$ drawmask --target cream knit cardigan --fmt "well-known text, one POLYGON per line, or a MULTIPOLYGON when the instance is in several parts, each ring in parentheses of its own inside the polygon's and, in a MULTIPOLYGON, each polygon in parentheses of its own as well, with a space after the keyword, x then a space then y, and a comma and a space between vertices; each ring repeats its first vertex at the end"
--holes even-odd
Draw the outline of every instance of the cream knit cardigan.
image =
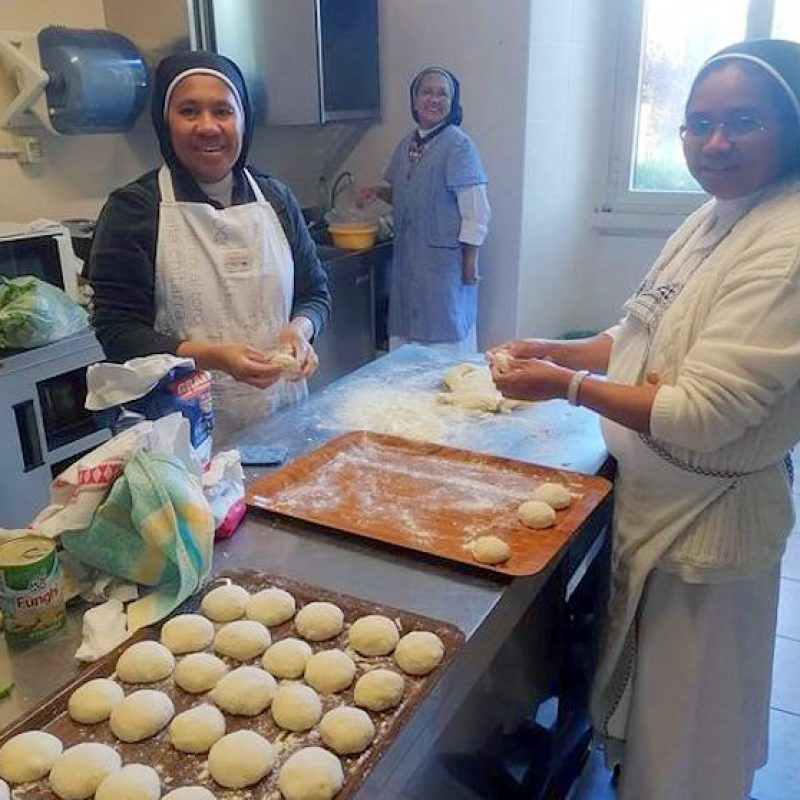
MULTIPOLYGON (((794 520, 793 504, 782 460, 800 437, 800 180, 770 189, 758 205, 744 216, 717 246, 664 315, 652 341, 645 369, 657 371, 663 384, 656 395, 650 418, 652 439, 678 459, 697 468, 749 474, 733 480, 731 488, 690 523, 658 565, 691 580, 728 580, 752 575, 780 559, 794 520)), ((711 213, 713 201, 693 213, 667 243, 654 269, 667 262, 711 213)))

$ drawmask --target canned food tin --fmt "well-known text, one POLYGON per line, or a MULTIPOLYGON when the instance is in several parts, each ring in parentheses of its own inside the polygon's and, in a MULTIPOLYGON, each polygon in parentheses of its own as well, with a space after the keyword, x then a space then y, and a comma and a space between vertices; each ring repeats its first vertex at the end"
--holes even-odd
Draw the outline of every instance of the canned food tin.
POLYGON ((24 644, 44 638, 64 625, 66 617, 58 559, 54 542, 43 537, 27 536, 0 545, 0 607, 2 607, 7 640, 12 644, 24 644))

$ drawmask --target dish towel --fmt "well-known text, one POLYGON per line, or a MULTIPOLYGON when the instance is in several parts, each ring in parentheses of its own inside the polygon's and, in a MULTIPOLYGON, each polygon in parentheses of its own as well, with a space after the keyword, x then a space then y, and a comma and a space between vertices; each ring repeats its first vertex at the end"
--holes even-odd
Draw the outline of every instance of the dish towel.
POLYGON ((156 589, 127 606, 128 631, 132 632, 162 619, 201 587, 211 568, 214 531, 214 520, 200 482, 177 456, 139 451, 130 457, 121 475, 113 483, 105 499, 97 508, 88 527, 82 530, 63 532, 61 538, 64 549, 83 562, 102 571, 156 589))

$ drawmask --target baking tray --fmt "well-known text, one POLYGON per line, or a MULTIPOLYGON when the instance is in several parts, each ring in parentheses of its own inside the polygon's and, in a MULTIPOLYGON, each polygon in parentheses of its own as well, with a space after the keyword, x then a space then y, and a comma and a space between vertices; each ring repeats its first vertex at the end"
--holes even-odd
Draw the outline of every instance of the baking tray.
MULTIPOLYGON (((111 676, 120 653, 136 640, 158 637, 159 629, 147 627, 110 654, 89 666, 77 678, 44 701, 42 705, 0 733, 0 746, 11 737, 26 730, 45 730, 59 737, 66 747, 89 740, 110 744, 121 754, 124 764, 143 763, 156 767, 161 776, 163 793, 183 785, 205 785, 221 800, 280 800, 277 779, 280 767, 293 752, 306 745, 324 746, 316 728, 302 734, 281 731, 274 723, 268 709, 255 717, 238 717, 225 713, 228 733, 245 728, 259 732, 275 745, 278 755, 274 768, 262 781, 245 789, 229 790, 217 785, 207 774, 207 754, 197 755, 180 753, 170 746, 168 728, 140 743, 124 743, 114 738, 107 721, 96 725, 81 725, 72 721, 66 711, 70 694, 89 679, 111 676)), ((232 581, 253 592, 271 586, 286 589, 296 598, 298 609, 314 599, 334 602, 344 611, 345 627, 335 640, 309 644, 314 652, 335 647, 346 650, 347 632, 354 619, 367 614, 384 614, 397 622, 402 634, 414 630, 429 630, 440 636, 446 648, 443 663, 427 676, 417 677, 404 675, 406 691, 398 708, 381 713, 367 712, 375 724, 376 736, 370 748, 356 756, 340 756, 345 775, 345 783, 335 800, 352 798, 371 770, 447 667, 464 642, 464 634, 451 624, 284 578, 250 570, 240 570, 218 577, 205 590, 232 581)), ((127 694, 134 689, 153 688, 167 692, 174 702, 176 714, 202 702, 210 702, 206 695, 192 695, 177 687, 171 678, 148 686, 125 687, 127 694)), ((44 780, 15 787, 15 800, 59 800, 44 780)), ((386 666, 399 671, 391 656, 366 658, 350 652, 357 665, 356 679, 371 667, 386 666)), ((352 685, 348 690, 331 695, 321 695, 324 712, 342 704, 353 705, 352 685)), ((270 628, 273 642, 293 634, 293 622, 270 628)), ((200 606, 198 595, 183 605, 177 613, 192 612, 200 606)), ((260 657, 247 663, 224 658, 231 666, 249 663, 260 665, 260 657)))
POLYGON ((285 467, 250 484, 246 497, 249 506, 345 532, 510 576, 527 576, 541 571, 561 551, 611 491, 611 483, 606 479, 426 442, 421 442, 373 432, 357 431, 341 435, 285 467), (517 508, 539 484, 549 481, 564 484, 574 497, 570 507, 557 513, 554 527, 532 531, 517 520, 517 508), (496 565, 478 564, 467 545, 481 535, 495 535, 508 542, 512 554, 506 562, 496 565))

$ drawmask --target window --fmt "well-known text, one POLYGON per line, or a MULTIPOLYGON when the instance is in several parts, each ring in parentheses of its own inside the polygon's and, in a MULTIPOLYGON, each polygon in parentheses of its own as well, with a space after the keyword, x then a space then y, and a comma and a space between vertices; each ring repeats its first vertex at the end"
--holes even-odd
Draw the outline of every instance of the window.
POLYGON ((745 39, 769 36, 800 41, 800 0, 627 0, 635 9, 628 17, 623 29, 618 70, 617 126, 610 176, 609 210, 684 213, 703 202, 704 195, 685 167, 678 132, 684 105, 692 79, 701 65, 710 55, 728 44, 745 39))

